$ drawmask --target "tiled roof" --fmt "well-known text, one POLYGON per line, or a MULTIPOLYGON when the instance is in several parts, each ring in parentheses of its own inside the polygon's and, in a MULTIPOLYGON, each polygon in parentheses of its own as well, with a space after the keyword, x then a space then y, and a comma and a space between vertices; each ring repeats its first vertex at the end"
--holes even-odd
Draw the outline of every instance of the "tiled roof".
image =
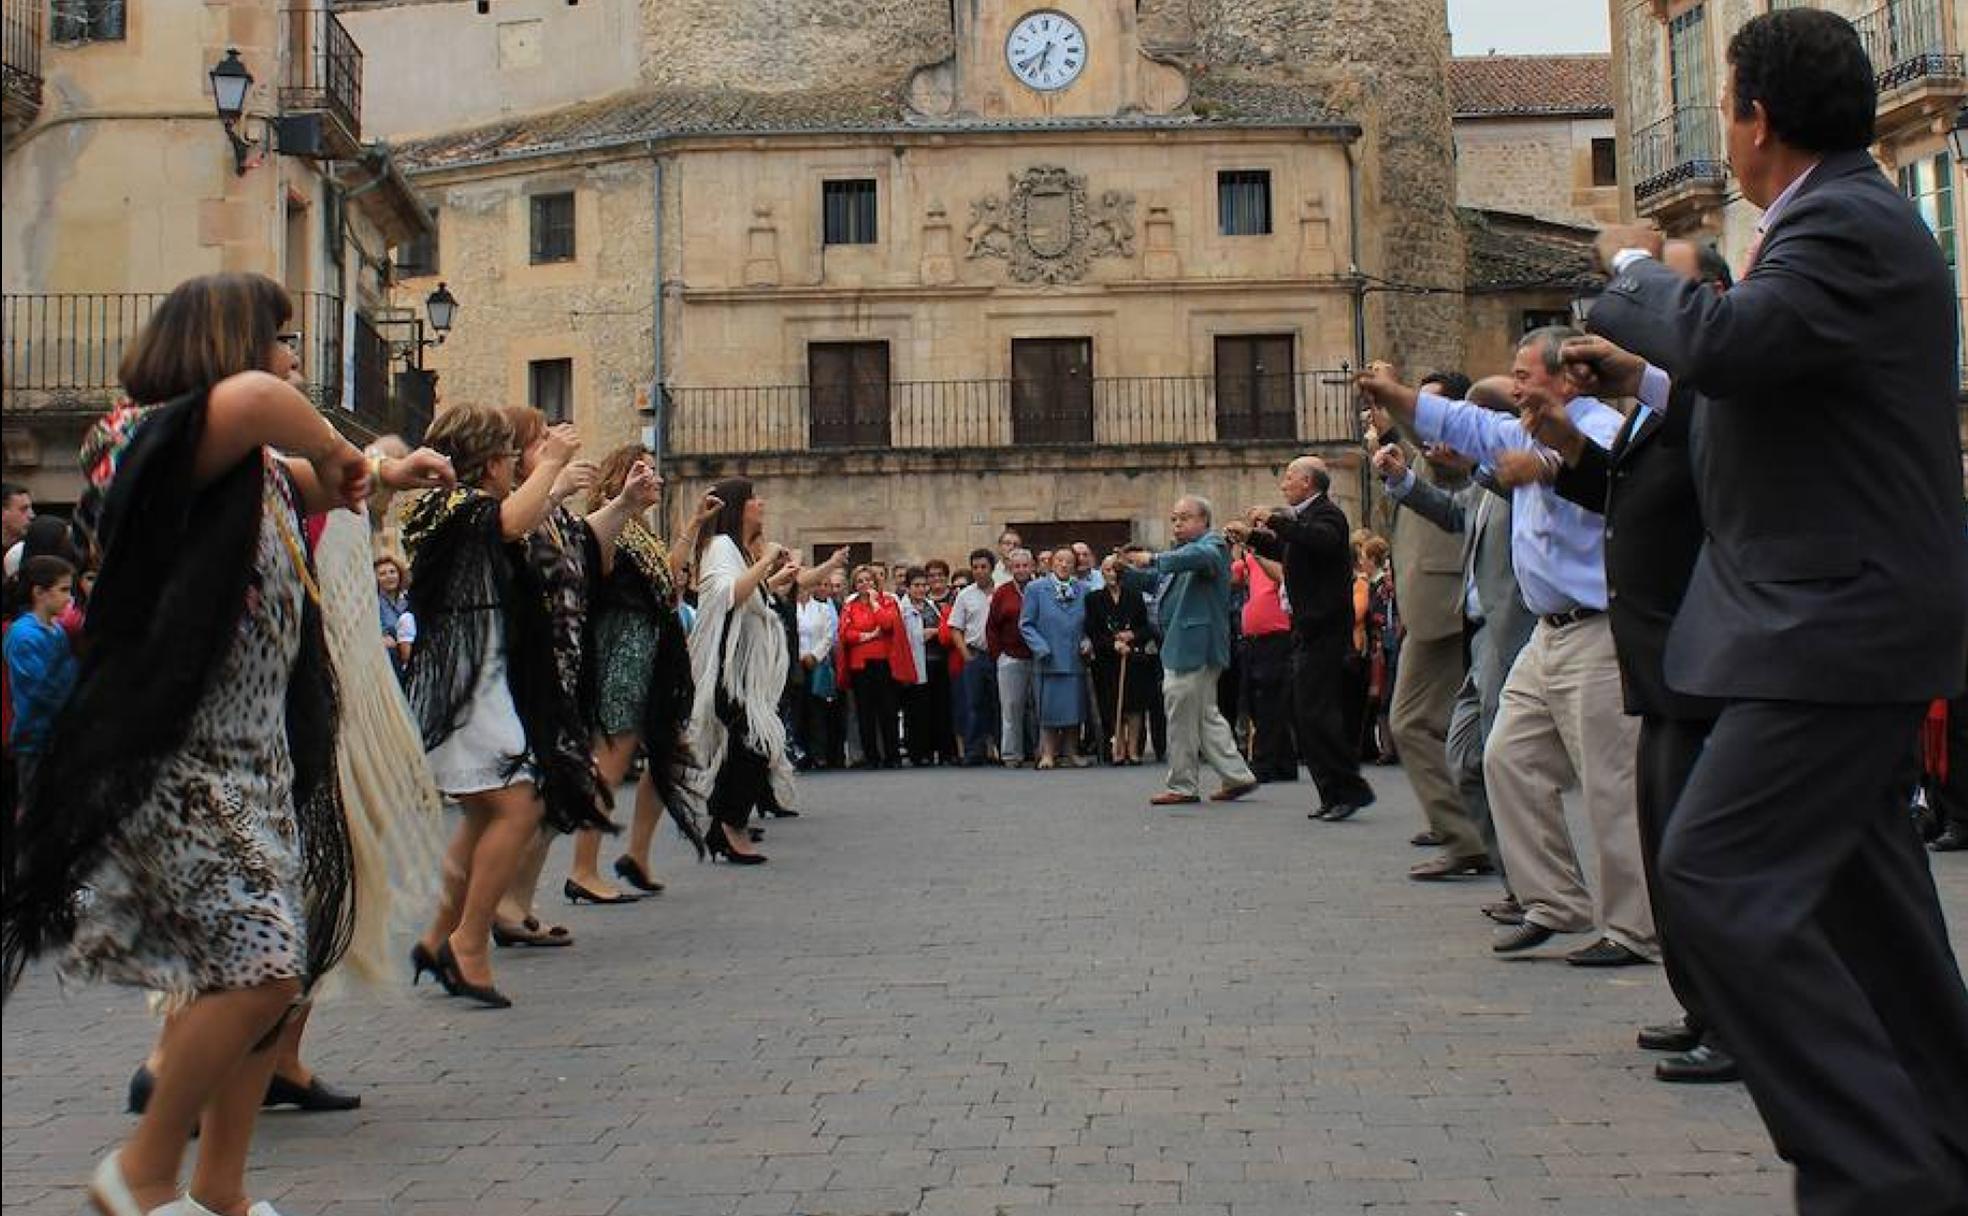
POLYGON ((1488 117, 1558 115, 1612 116, 1613 108, 1610 55, 1456 57, 1450 61, 1448 77, 1452 110, 1456 117, 1488 117))
POLYGON ((1196 81, 1186 113, 1030 120, 925 117, 907 112, 902 86, 765 93, 722 89, 648 89, 404 142, 396 150, 405 167, 414 172, 483 164, 509 158, 609 147, 684 135, 725 134, 790 134, 804 132, 1045 130, 1050 129, 1185 129, 1211 125, 1260 127, 1344 124, 1327 106, 1323 91, 1307 86, 1214 78, 1196 81))
POLYGON ((1596 230, 1507 213, 1460 207, 1459 214, 1465 233, 1467 253, 1466 288, 1473 294, 1537 288, 1568 289, 1602 282, 1592 268, 1591 249, 1596 230))

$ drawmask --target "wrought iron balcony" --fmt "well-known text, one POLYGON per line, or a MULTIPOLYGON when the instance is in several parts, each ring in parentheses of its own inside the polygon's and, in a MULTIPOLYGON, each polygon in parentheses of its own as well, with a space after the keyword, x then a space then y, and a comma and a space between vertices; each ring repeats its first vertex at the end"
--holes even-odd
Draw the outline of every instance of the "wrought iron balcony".
POLYGON ((1637 130, 1633 137, 1634 204, 1641 215, 1661 219, 1672 230, 1673 222, 1724 202, 1729 175, 1720 136, 1719 113, 1714 107, 1682 107, 1663 118, 1637 130))
POLYGON ((4 7, 0 9, 0 112, 0 121, 9 135, 31 123, 40 111, 42 92, 42 54, 47 6, 43 0, 4 0, 4 7))
MULTIPOLYGON (((60 294, 10 294, 0 297, 0 391, 7 409, 85 409, 108 405, 121 393, 119 368, 124 352, 165 297, 164 293, 68 293, 60 294)), ((312 293, 295 293, 293 327, 301 336, 302 374, 307 379, 309 396, 319 405, 339 402, 341 385, 342 305, 338 297, 312 293)))
POLYGON ((1891 0, 1854 21, 1875 71, 1879 92, 1879 124, 1883 135, 1926 123, 1938 115, 1950 114, 1968 90, 1968 73, 1964 64, 1958 6, 1945 0, 1891 0))
POLYGON ((363 55, 359 46, 333 12, 320 4, 291 7, 283 11, 285 62, 279 97, 283 117, 281 150, 285 153, 323 159, 346 159, 355 156, 361 147, 363 55))
POLYGON ((989 380, 741 387, 673 387, 666 390, 663 423, 666 455, 698 457, 865 451, 939 452, 1019 448, 1166 448, 1273 443, 1286 446, 1352 441, 1358 412, 1349 368, 1280 375, 1095 378, 1086 382, 989 380))

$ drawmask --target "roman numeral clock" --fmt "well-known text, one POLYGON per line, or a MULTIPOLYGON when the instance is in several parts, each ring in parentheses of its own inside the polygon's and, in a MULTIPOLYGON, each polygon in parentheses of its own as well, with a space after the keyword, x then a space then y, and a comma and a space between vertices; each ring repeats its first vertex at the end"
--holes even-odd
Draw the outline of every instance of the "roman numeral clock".
POLYGON ((1030 88, 1042 92, 1056 92, 1069 86, 1080 76, 1087 62, 1087 43, 1084 31, 1075 20, 1056 10, 1042 9, 1025 14, 1012 26, 1005 43, 1006 63, 1013 76, 1030 88))

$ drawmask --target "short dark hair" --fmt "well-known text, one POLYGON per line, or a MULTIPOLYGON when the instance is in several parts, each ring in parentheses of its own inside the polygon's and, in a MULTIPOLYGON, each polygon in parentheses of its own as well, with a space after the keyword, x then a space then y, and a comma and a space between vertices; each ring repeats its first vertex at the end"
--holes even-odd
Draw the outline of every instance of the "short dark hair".
POLYGON ((0 505, 8 504, 18 496, 30 493, 25 486, 11 482, 0 483, 0 505))
POLYGON ((922 564, 926 576, 935 574, 939 569, 946 578, 951 574, 950 564, 941 558, 931 559, 922 564))
POLYGON ((923 567, 915 566, 909 566, 903 571, 902 584, 905 588, 911 583, 919 579, 927 581, 928 576, 926 571, 923 567))
POLYGON ((65 558, 49 554, 41 554, 25 558, 19 568, 19 579, 24 596, 36 590, 43 590, 54 587, 62 578, 73 578, 77 568, 65 558))
POLYGON ((1705 284, 1719 284, 1725 291, 1734 287, 1733 275, 1726 259, 1712 242, 1703 241, 1696 244, 1696 255, 1700 281, 1705 284))
POLYGON ((1815 8, 1778 9, 1750 20, 1732 37, 1726 55, 1732 67, 1734 110, 1738 121, 1752 117, 1754 103, 1762 102, 1771 130, 1786 144, 1805 151, 1825 153, 1865 148, 1874 141, 1878 87, 1874 68, 1853 25, 1842 17, 1815 8))
POLYGON ((1466 400, 1472 381, 1467 375, 1457 371, 1438 371, 1429 373, 1422 378, 1418 387, 1424 388, 1431 384, 1439 385, 1443 391, 1439 395, 1454 401, 1466 400))
POLYGON ((196 277, 180 284, 158 306, 122 355, 118 376, 130 400, 141 405, 164 403, 193 392, 203 392, 232 375, 253 370, 268 370, 268 359, 280 332, 292 316, 292 303, 285 289, 265 276, 248 273, 225 273, 196 277))
POLYGON ((995 566, 999 556, 994 550, 984 547, 980 547, 970 551, 966 565, 974 564, 981 559, 995 566))

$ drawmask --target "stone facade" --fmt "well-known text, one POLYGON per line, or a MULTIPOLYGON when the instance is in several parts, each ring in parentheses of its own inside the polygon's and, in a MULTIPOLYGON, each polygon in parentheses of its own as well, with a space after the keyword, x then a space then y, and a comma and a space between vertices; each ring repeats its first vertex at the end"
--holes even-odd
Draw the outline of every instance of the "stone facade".
POLYGON ((1611 116, 1593 118, 1551 117, 1457 118, 1455 126, 1458 204, 1580 224, 1612 223, 1619 219, 1619 192, 1616 184, 1594 185, 1593 141, 1614 139, 1615 127, 1611 116))
POLYGON ((884 557, 959 556, 1014 520, 1102 520, 1159 544, 1169 501, 1188 490, 1240 508, 1275 498, 1277 468, 1307 445, 1333 453, 1345 502, 1359 500, 1351 402, 1339 369, 1371 354, 1421 368, 1460 363, 1462 231, 1454 210, 1442 5, 1422 0, 1368 6, 1283 0, 1065 0, 1046 6, 991 0, 643 2, 633 83, 614 49, 599 55, 583 97, 524 109, 503 86, 517 22, 550 64, 597 34, 601 17, 557 15, 557 0, 501 0, 488 23, 459 3, 375 3, 347 17, 401 57, 371 63, 386 75, 481 65, 456 78, 438 125, 429 107, 384 115, 439 209, 436 274, 401 284, 406 301, 446 280, 462 302, 456 331, 433 356, 448 400, 527 401, 540 362, 570 360, 572 416, 595 452, 660 427, 673 512, 708 479, 740 470, 758 479, 789 544, 866 540, 884 557), (1027 441, 1013 418, 1014 341, 1084 339, 1095 391, 1087 442, 1027 441), (816 343, 883 343, 882 441, 839 450, 819 436, 809 384, 816 343), (1218 338, 1286 342, 1296 398, 1289 431, 1239 441, 1215 409, 1218 338), (1002 49, 1009 25, 1035 6, 1066 12, 1085 29, 1092 54, 1072 87, 1041 94, 1010 79, 1002 49), (848 178, 872 183, 877 241, 850 245, 823 240, 823 184, 848 178), (571 261, 535 266, 526 244, 531 195, 573 193, 577 252, 571 261), (1269 233, 1222 236, 1218 172, 1268 173, 1269 233), (1382 290, 1386 283, 1440 288, 1439 296, 1382 290))
MULTIPOLYGON (((267 0, 209 0, 201 4, 129 4, 124 24, 86 40, 54 41, 54 30, 39 22, 43 100, 35 111, 8 123, 0 185, 0 281, 5 293, 5 458, 7 479, 22 481, 50 506, 74 502, 82 486, 73 455, 81 433, 118 393, 115 376, 121 352, 157 298, 191 276, 226 271, 254 271, 281 281, 294 295, 305 370, 321 404, 356 433, 371 401, 358 399, 353 363, 358 313, 366 318, 388 308, 387 251, 422 225, 422 206, 385 151, 360 144, 360 94, 329 93, 319 70, 332 16, 325 10, 267 0), (240 126, 250 146, 243 174, 215 113, 207 73, 233 47, 255 79, 240 126), (278 154, 272 128, 283 115, 320 121, 329 158, 278 154), (283 85, 306 86, 310 96, 290 95, 283 85)), ((9 10, 10 54, 18 18, 9 10)), ((389 356, 379 370, 388 395, 389 356)))

